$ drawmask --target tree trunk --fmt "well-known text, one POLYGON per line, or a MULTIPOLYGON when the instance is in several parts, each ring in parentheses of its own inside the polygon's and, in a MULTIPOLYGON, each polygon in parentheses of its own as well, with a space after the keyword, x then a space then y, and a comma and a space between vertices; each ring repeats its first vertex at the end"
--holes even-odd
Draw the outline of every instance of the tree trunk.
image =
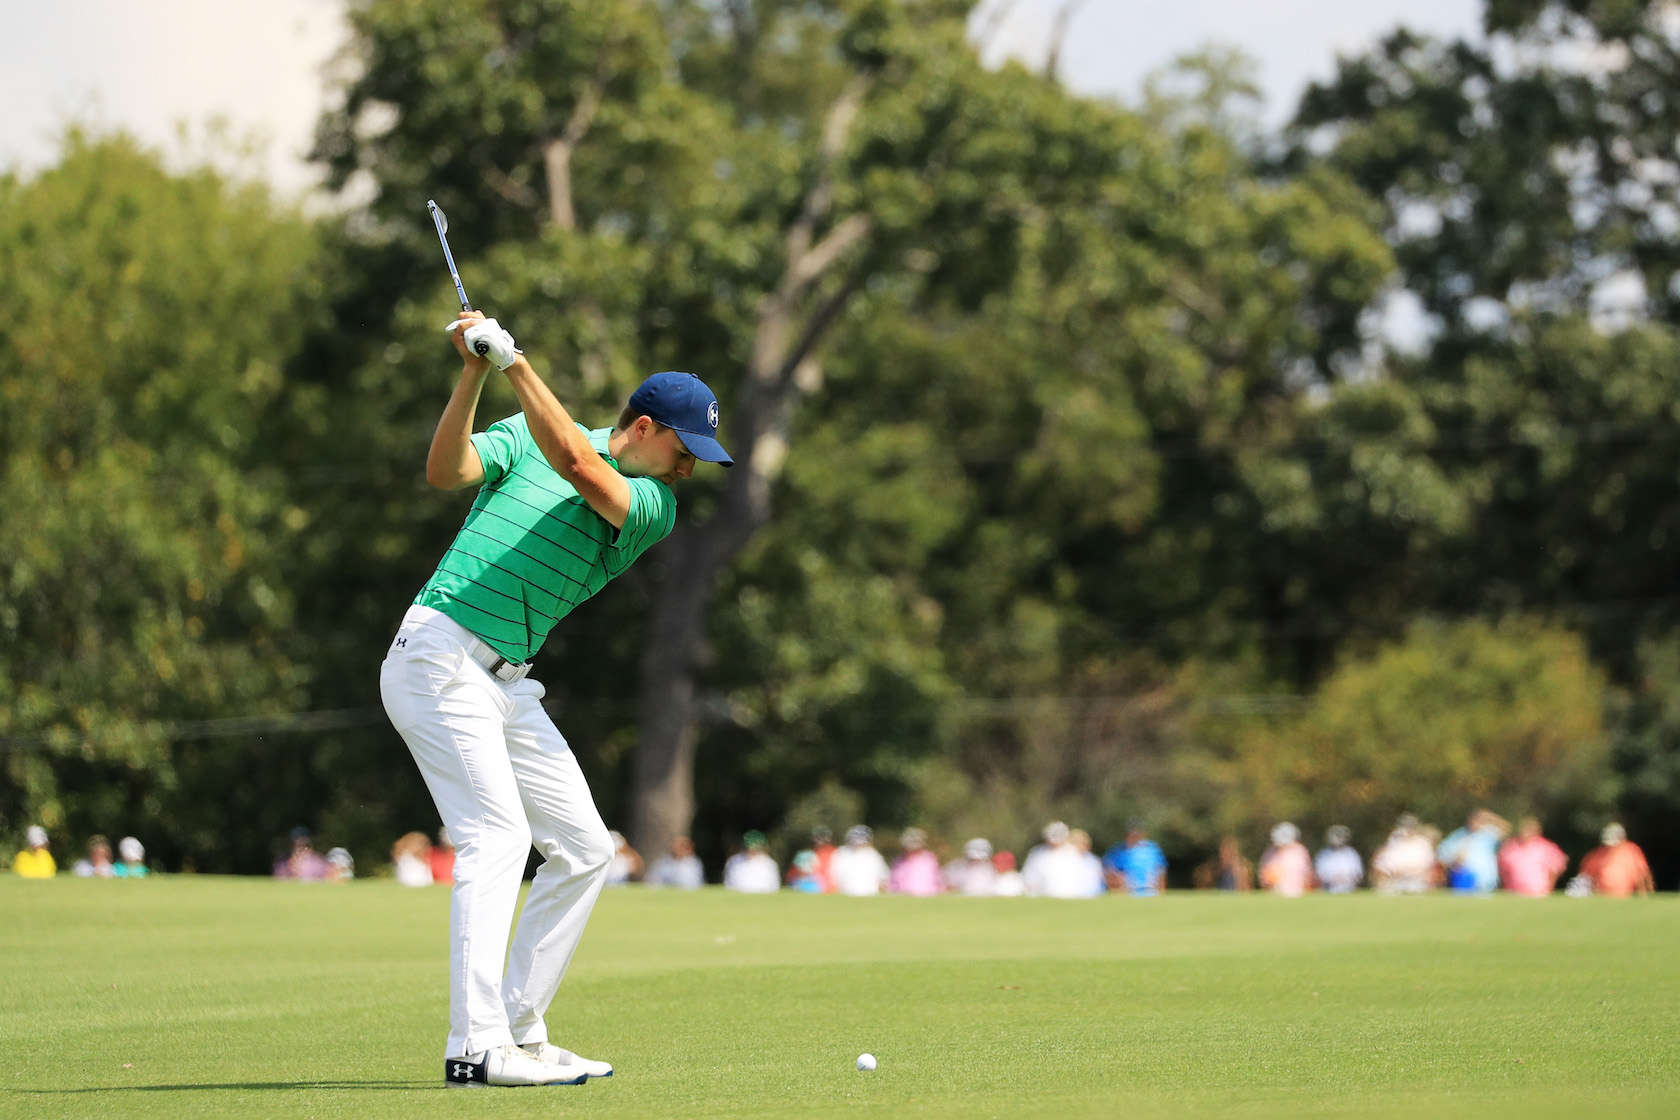
POLYGON ((808 297, 833 267, 868 236, 872 225, 864 214, 849 215, 817 240, 815 231, 828 215, 833 194, 832 168, 867 89, 866 79, 851 82, 829 110, 819 151, 820 171, 786 237, 786 262, 779 286, 762 299, 746 376, 735 401, 726 403, 728 446, 736 459, 717 509, 707 522, 678 532, 656 552, 667 571, 653 606, 646 648, 641 664, 640 722, 633 781, 633 839, 638 849, 650 856, 666 851, 675 836, 688 834, 694 814, 693 773, 696 742, 696 675, 703 659, 706 615, 719 575, 771 515, 771 488, 782 457, 774 450, 785 445, 800 387, 794 371, 809 357, 841 309, 861 287, 867 273, 856 269, 813 307, 808 297))

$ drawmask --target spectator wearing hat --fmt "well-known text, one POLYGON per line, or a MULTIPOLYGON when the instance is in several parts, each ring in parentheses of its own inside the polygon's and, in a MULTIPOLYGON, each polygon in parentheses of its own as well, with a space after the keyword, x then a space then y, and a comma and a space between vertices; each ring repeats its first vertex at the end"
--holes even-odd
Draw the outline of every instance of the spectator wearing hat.
POLYGON ((614 847, 614 855, 609 863, 605 883, 609 886, 621 886, 641 877, 644 869, 643 859, 637 851, 629 845, 625 837, 616 830, 610 830, 609 835, 614 847))
POLYGON ((437 832, 436 843, 431 846, 429 854, 430 871, 433 883, 449 885, 454 883, 455 848, 446 827, 440 827, 437 832))
POLYGON ((723 884, 726 889, 744 893, 776 893, 780 887, 780 871, 774 859, 768 855, 766 837, 759 830, 750 830, 743 835, 744 850, 730 857, 724 867, 723 884))
POLYGON ((135 836, 125 836, 118 843, 118 862, 114 864, 113 871, 114 877, 136 879, 146 877, 150 872, 145 863, 145 848, 135 836))
POLYGON ((1557 881, 1568 865, 1568 858, 1557 845, 1542 835, 1540 822, 1534 816, 1520 820, 1516 835, 1501 846, 1498 853, 1499 870, 1502 886, 1512 893, 1540 897, 1551 895, 1557 881))
POLYGON ((1313 867, 1316 877, 1327 893, 1336 894, 1351 893, 1362 884, 1364 877, 1363 861, 1351 844, 1351 831, 1344 825, 1333 825, 1326 832, 1326 846, 1315 855, 1313 867))
POLYGON ((353 858, 346 848, 333 846, 325 855, 326 870, 325 881, 336 883, 347 882, 355 878, 353 858))
POLYGON ((996 893, 998 873, 992 861, 993 849, 989 841, 983 838, 976 837, 965 843, 962 857, 947 864, 943 872, 944 883, 947 891, 972 896, 990 896, 996 893))
POLYGON ((112 850, 107 839, 102 835, 95 835, 88 840, 88 856, 76 861, 72 867, 72 874, 79 877, 113 878, 116 874, 112 850))
POLYGON ((810 849, 802 849, 796 853, 791 862, 787 877, 787 885, 789 889, 803 893, 824 893, 824 884, 818 872, 818 860, 815 852, 810 849))
POLYGON ((901 836, 902 853, 892 866, 889 881, 889 889, 892 893, 926 897, 941 893, 943 884, 940 865, 936 856, 927 848, 927 838, 923 829, 912 827, 904 830, 901 836))
POLYGON ((398 839, 392 846, 393 874, 399 885, 416 888, 428 887, 434 884, 430 858, 431 843, 423 832, 411 831, 398 839))
POLYGON ((1021 870, 1025 893, 1029 895, 1060 898, 1089 897, 1089 874, 1082 852, 1070 842, 1071 831, 1063 821, 1052 821, 1042 830, 1043 842, 1029 852, 1021 870))
POLYGON ((1280 822, 1271 832, 1272 845, 1262 854, 1259 870, 1260 885, 1283 897, 1299 897, 1313 888, 1314 883, 1311 854, 1301 842, 1299 829, 1292 822, 1280 822))
POLYGON ((45 829, 38 825, 30 825, 26 831, 26 846, 13 860, 13 870, 19 877, 34 879, 50 879, 56 875, 57 865, 49 849, 49 839, 45 829))
POLYGON ((275 878, 303 881, 322 881, 328 878, 330 869, 326 860, 314 850, 310 831, 306 827, 298 826, 290 834, 291 848, 288 854, 275 863, 273 873, 275 878))
POLYGON ((1127 893, 1135 897, 1150 897, 1158 895, 1164 890, 1167 862, 1161 849, 1148 835, 1147 828, 1141 820, 1129 822, 1125 842, 1112 846, 1104 857, 1103 869, 1108 889, 1127 893))
POLYGON ((669 887, 688 890, 698 889, 704 885, 704 870, 700 860, 695 854, 692 842, 687 836, 677 836, 672 840, 669 852, 656 858, 649 867, 644 879, 645 884, 651 887, 669 887))
POLYGON ((1625 829, 1620 823, 1611 823, 1605 827, 1601 835, 1601 845, 1583 857, 1580 874, 1591 882, 1593 893, 1613 897, 1629 897, 1635 894, 1648 895, 1655 889, 1652 875, 1642 849, 1627 839, 1625 829))
POLYGON ((890 882, 890 871, 884 859, 874 846, 872 830, 860 823, 847 830, 844 845, 835 851, 830 862, 830 873, 836 889, 839 893, 855 896, 870 896, 879 894, 886 890, 890 882))

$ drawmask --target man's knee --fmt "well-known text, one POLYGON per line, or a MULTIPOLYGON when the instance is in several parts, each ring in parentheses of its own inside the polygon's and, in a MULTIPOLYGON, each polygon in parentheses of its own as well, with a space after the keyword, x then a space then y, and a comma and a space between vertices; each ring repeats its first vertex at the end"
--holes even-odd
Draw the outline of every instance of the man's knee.
POLYGON ((604 871, 615 855, 615 846, 608 831, 603 829, 598 832, 592 832, 585 835, 575 851, 571 853, 580 872, 591 873, 604 871))
MULTIPOLYGON (((532 842, 532 835, 529 828, 514 824, 502 824, 467 830, 456 841, 456 865, 455 878, 459 881, 464 877, 470 877, 475 869, 496 874, 515 864, 523 871, 532 842)), ((456 830, 451 829, 452 839, 456 830)))

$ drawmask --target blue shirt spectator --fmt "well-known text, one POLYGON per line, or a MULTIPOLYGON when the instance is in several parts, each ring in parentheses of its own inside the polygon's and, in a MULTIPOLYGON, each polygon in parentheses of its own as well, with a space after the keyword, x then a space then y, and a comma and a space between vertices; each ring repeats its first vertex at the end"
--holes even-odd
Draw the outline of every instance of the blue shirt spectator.
POLYGON ((1497 852, 1501 842, 1509 830, 1505 821, 1489 810, 1479 809, 1471 813, 1466 826, 1451 833, 1437 848, 1437 859, 1447 871, 1449 887, 1456 891, 1472 893, 1487 893, 1497 888, 1499 881, 1497 852))
POLYGON ((1111 890, 1124 891, 1136 897, 1157 896, 1164 888, 1167 862, 1159 846, 1147 837, 1147 831, 1138 823, 1129 827, 1125 843, 1111 848, 1104 857, 1105 876, 1111 890))

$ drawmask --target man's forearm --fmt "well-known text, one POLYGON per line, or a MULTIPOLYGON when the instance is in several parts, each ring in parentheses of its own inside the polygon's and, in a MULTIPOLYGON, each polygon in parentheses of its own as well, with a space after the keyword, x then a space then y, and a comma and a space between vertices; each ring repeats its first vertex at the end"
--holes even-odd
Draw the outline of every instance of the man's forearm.
POLYGON ((439 489, 453 490, 482 480, 482 470, 471 442, 477 403, 489 370, 489 364, 480 360, 467 362, 436 429, 428 454, 426 476, 429 483, 439 489))
POLYGON ((519 400, 533 438, 552 468, 574 486, 579 486, 579 465, 600 458, 586 435, 521 354, 505 372, 519 400))

